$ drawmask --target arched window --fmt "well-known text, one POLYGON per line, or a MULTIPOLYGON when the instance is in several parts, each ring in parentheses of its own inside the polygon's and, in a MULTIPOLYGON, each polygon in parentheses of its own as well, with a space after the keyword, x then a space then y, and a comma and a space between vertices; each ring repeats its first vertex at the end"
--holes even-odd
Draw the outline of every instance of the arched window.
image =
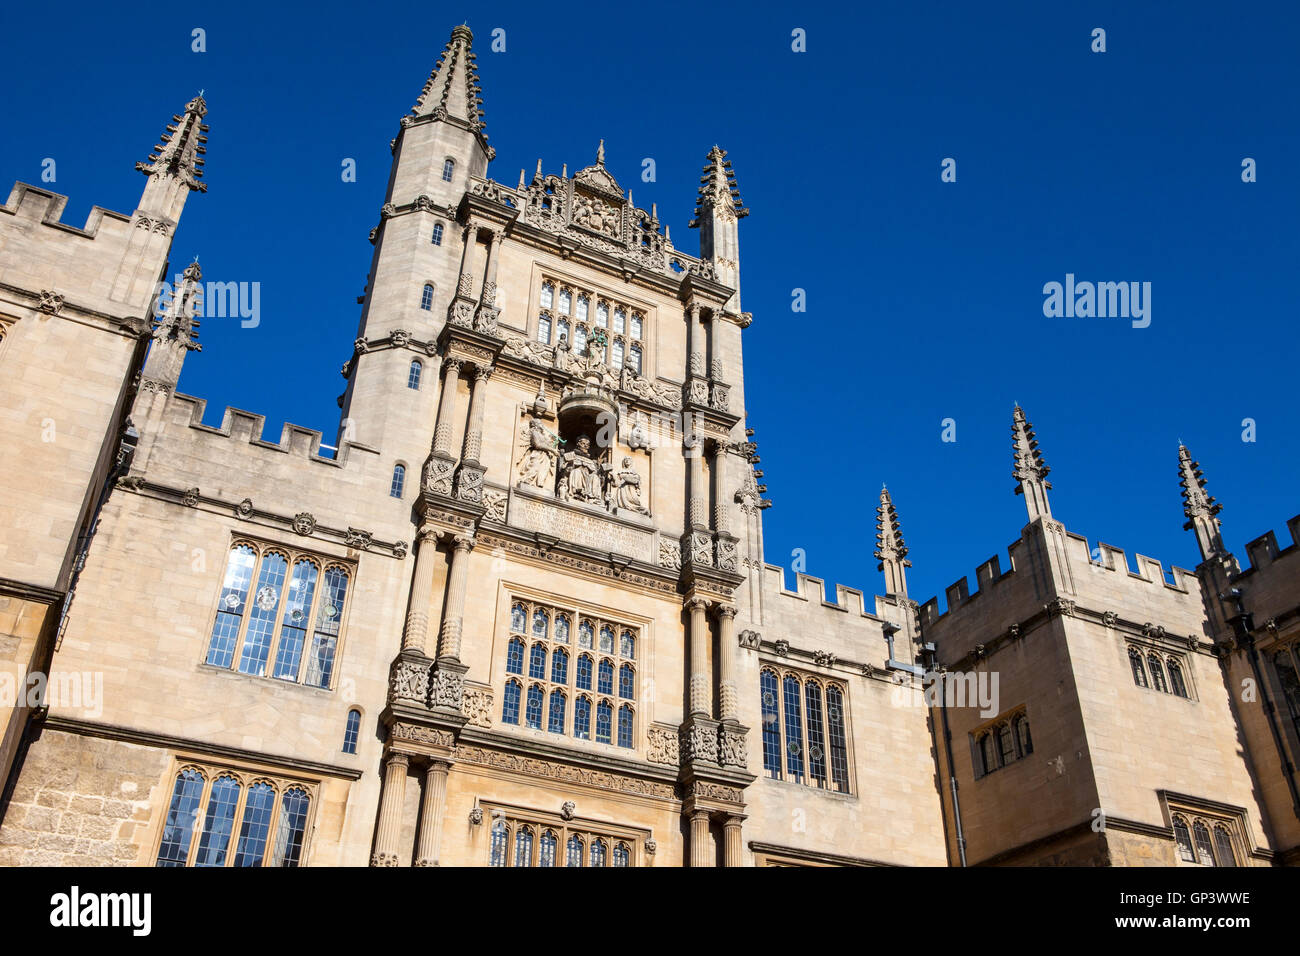
POLYGON ((615 847, 613 851, 613 867, 629 867, 630 849, 627 844, 619 842, 615 847))
POLYGON ((535 679, 545 679, 547 651, 545 645, 539 643, 533 645, 530 652, 529 667, 529 677, 535 679))
POLYGON ((1154 652, 1148 655, 1148 661, 1151 683, 1154 689, 1161 692, 1167 692, 1168 689, 1165 680, 1165 676, 1160 659, 1154 652))
POLYGON ((620 339, 615 339, 611 345, 610 358, 610 367, 614 370, 618 370, 622 368, 624 363, 624 342, 620 339))
POLYGON ((983 774, 991 773, 998 767, 995 749, 995 741, 992 733, 984 733, 978 739, 983 774))
POLYGON ((165 823, 156 866, 165 867, 184 867, 187 862, 193 831, 205 784, 205 777, 197 770, 189 768, 181 771, 176 780, 165 823))
POLYGON ((419 360, 412 360, 409 367, 408 374, 408 388, 415 390, 420 390, 423 365, 419 360))
POLYGON ((568 320, 561 318, 556 325, 556 339, 557 343, 561 341, 568 342, 570 338, 570 325, 568 320))
POLYGON ((198 867, 219 867, 225 865, 227 851, 232 832, 236 809, 240 799, 242 789, 235 777, 222 775, 213 783, 209 796, 206 816, 193 866, 198 867))
POLYGON ((566 867, 581 867, 583 864, 583 844, 582 839, 575 834, 570 836, 566 844, 566 867))
POLYGON ((319 568, 313 561, 303 558, 295 562, 293 574, 288 588, 273 672, 273 676, 278 679, 297 681, 309 622, 308 617, 312 608, 319 568))
POLYGON ((1140 687, 1146 688, 1148 685, 1147 679, 1140 652, 1134 648, 1129 648, 1128 654, 1135 684, 1140 687))
POLYGON ((347 754, 356 754, 357 748, 361 716, 360 710, 352 709, 347 713, 342 751, 347 754))
POLYGON ((818 681, 805 681, 804 687, 808 729, 808 763, 809 775, 815 785, 824 788, 826 784, 826 763, 825 754, 821 743, 824 739, 824 728, 821 687, 818 681))
POLYGON ((403 496, 405 473, 405 466, 399 463, 394 466, 390 488, 390 496, 399 499, 403 496))
POLYGON ((442 179, 446 182, 452 182, 455 168, 455 163, 453 159, 448 158, 444 160, 442 175, 442 179))
POLYGON ((640 345, 634 344, 630 347, 627 364, 629 368, 638 375, 642 374, 643 369, 642 358, 642 349, 640 345))
POLYGON ((553 307, 554 287, 549 281, 542 284, 540 295, 540 304, 543 309, 549 309, 553 307))
POLYGON ((528 867, 532 865, 532 854, 534 837, 533 830, 527 826, 519 827, 516 833, 513 864, 516 867, 528 867))
POLYGON ((760 675, 760 697, 762 720, 762 737, 764 769, 772 779, 781 779, 781 750, 778 705, 778 683, 776 674, 770 670, 764 669, 760 675))
POLYGON ((589 300, 588 296, 584 294, 580 294, 577 299, 576 312, 576 320, 584 322, 588 319, 589 300))
POLYGON ((633 744, 633 711, 631 707, 625 704, 619 708, 617 745, 621 747, 632 748, 633 744))
POLYGON ((1179 663, 1172 658, 1167 661, 1168 677, 1171 692, 1175 695, 1184 698, 1188 697, 1187 689, 1179 663))
POLYGON ((1017 738, 1019 743, 1020 751, 1022 757, 1033 753, 1033 749, 1028 718, 1023 714, 1016 717, 1014 721, 1017 738))
POLYGON ((511 609, 511 630, 517 633, 526 633, 526 625, 527 617, 525 608, 522 604, 514 603, 511 609))
POLYGON ((607 845, 603 839, 596 838, 592 841, 590 849, 590 866, 595 867, 602 867, 606 866, 607 851, 607 845))
POLYGON ((561 288, 558 296, 557 311, 564 315, 569 315, 571 311, 572 295, 569 289, 565 288, 561 288))
POLYGON ((579 739, 590 740, 591 706, 590 699, 584 696, 577 699, 575 703, 574 730, 574 736, 579 739))
POLYGON ((834 789, 838 792, 845 793, 849 792, 849 781, 847 747, 847 739, 844 716, 843 693, 839 687, 832 684, 827 687, 826 696, 828 724, 828 739, 830 751, 831 775, 834 789))
POLYGON ((804 756, 802 742, 802 713, 799 680, 788 674, 783 683, 785 730, 786 768, 789 779, 802 784, 804 776, 804 756))
POLYGON ((439 247, 442 243, 444 228, 441 223, 437 223, 433 226, 432 237, 432 244, 439 247))
POLYGON ((257 554, 254 548, 248 545, 238 545, 231 552, 227 563, 224 582, 210 639, 206 663, 223 668, 230 667, 246 605, 257 554))
POLYGON ((1224 826, 1219 825, 1214 828, 1215 853, 1217 865, 1223 867, 1236 867, 1237 863, 1231 835, 1224 826))
POLYGON ((285 791, 282 797, 277 831, 269 865, 279 867, 298 867, 306 833, 306 822, 311 800, 302 788, 293 787, 285 791))
POLYGON ((490 865, 494 867, 506 867, 508 831, 507 825, 504 820, 498 820, 492 825, 491 836, 490 865))
POLYGON ((568 615, 561 614, 556 616, 555 627, 555 639, 557 643, 569 644, 570 622, 568 615))
POLYGON ((596 723, 596 740, 600 743, 611 743, 612 737, 612 728, 613 706, 607 701, 602 700, 597 704, 596 723))
POLYGON ((508 644, 506 669, 507 673, 518 674, 522 675, 525 645, 523 640, 517 637, 511 639, 508 644))
POLYGON ((609 625, 603 625, 600 629, 600 635, 599 650, 603 653, 608 653, 612 654, 614 651, 614 631, 609 625))
POLYGON ((260 867, 265 856, 271 818, 275 808, 276 796, 274 787, 266 781, 260 781, 249 787, 236 852, 233 863, 237 867, 260 867))
POLYGON ((641 314, 634 312, 631 319, 630 333, 632 338, 640 340, 643 334, 643 318, 641 314))
POLYGON ((539 842, 539 867, 555 867, 558 841, 557 834, 552 830, 548 829, 543 832, 539 842))
POLYGON ((255 675, 264 675, 289 564, 286 556, 279 552, 268 552, 263 557, 255 595, 238 667, 240 673, 255 675))
POLYGON ((578 657, 576 672, 576 685, 579 689, 588 690, 592 690, 592 667, 593 663, 592 659, 589 655, 583 654, 578 657))
POLYGON ((634 684, 635 682, 634 671, 630 664, 624 663, 619 667, 619 697, 629 700, 634 699, 634 684))
POLYGON ((1196 856, 1192 845, 1190 833, 1186 820, 1181 816, 1173 816, 1173 828, 1179 856, 1182 860, 1189 862, 1196 862, 1196 856))
POLYGON ((324 586, 316 621, 316 628, 308 659, 304 681, 307 685, 322 688, 329 688, 341 624, 341 615, 346 599, 349 579, 347 569, 334 564, 326 569, 323 581, 324 586))
POLYGON ((525 716, 525 726, 534 729, 541 729, 543 691, 540 685, 533 684, 528 688, 525 716))
POLYGON ((434 285, 426 283, 423 287, 420 308, 426 311, 431 311, 433 305, 434 285))
POLYGON ((596 310, 596 325, 605 329, 608 325, 609 304, 598 299, 596 310))
POLYGON ((579 324, 574 328, 574 335, 572 343, 572 350, 580 354, 584 351, 587 345, 587 331, 586 326, 579 324))
POLYGON ((1009 722, 998 725, 997 731, 1000 763, 1004 766, 1015 761, 1016 757, 1014 739, 1009 722))
POLYGON ((582 620, 579 627, 579 648, 593 649, 594 628, 591 622, 587 620, 582 620))
POLYGON ((1193 831, 1198 857, 1198 861, 1201 865, 1214 866, 1215 862, 1209 831, 1205 824, 1199 820, 1194 823, 1193 831))
POLYGON ((567 667, 569 658, 567 652, 561 648, 557 648, 552 655, 552 668, 551 679, 552 683, 564 685, 567 684, 567 667))
POLYGON ((505 685, 503 700, 503 708, 502 719, 503 723, 518 725, 519 721, 519 714, 521 690, 520 684, 514 680, 508 680, 505 685))
POLYGON ((626 322, 626 313, 623 308, 617 307, 614 311, 614 316, 613 331, 617 334, 621 334, 625 332, 626 322))
POLYGON ((565 695, 560 689, 556 689, 551 692, 550 697, 547 731, 554 733, 563 734, 565 731, 566 699, 565 695))
POLYGON ((620 655, 625 658, 631 659, 635 659, 635 637, 630 630, 622 630, 620 637, 620 655))
POLYGON ((539 314, 537 339, 541 344, 550 344, 551 340, 551 318, 549 313, 543 312, 539 314))
POLYGON ((549 619, 546 611, 539 608, 534 611, 533 618, 533 627, 532 632, 534 638, 543 640, 547 639, 549 630, 549 619))
POLYGON ((614 670, 612 662, 607 659, 602 659, 598 666, 598 684, 597 689, 600 694, 613 694, 613 678, 614 670))

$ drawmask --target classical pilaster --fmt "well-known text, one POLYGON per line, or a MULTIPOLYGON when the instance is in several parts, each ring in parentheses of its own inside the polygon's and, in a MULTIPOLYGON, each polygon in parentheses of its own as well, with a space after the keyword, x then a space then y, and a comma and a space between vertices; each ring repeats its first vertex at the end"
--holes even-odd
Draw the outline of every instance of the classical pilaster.
POLYGON ((719 533, 730 533, 730 524, 725 483, 726 477, 725 458, 726 452, 724 443, 714 440, 709 446, 711 476, 714 505, 713 512, 713 529, 719 533))
POLYGON ((427 654, 428 612, 432 600, 433 584, 438 559, 437 544, 437 531, 425 528, 419 533, 410 600, 406 617, 402 647, 403 651, 414 651, 427 654))
POLYGON ((734 672, 736 648, 736 640, 734 634, 734 622, 736 607, 729 605, 719 605, 717 609, 717 617, 719 632, 719 647, 717 663, 718 696, 719 704, 719 719, 723 721, 734 721, 738 719, 738 695, 734 672))
POLYGON ((704 598, 692 597, 686 603, 690 616, 690 684, 689 688, 691 717, 711 718, 711 697, 708 672, 707 650, 709 639, 706 614, 708 603, 704 598))
POLYGON ((707 407, 709 403, 709 389, 707 363, 705 352, 704 333, 700 320, 701 306, 691 302, 686 311, 687 325, 687 341, 689 361, 685 399, 686 403, 707 407))
POLYGON ((385 775, 374 850, 371 860, 371 866, 394 867, 398 865, 398 853, 401 825, 401 814, 404 801, 406 778, 409 759, 406 753, 390 752, 385 763, 385 775))
POLYGON ((444 378, 435 431, 433 452, 445 457, 452 458, 451 441, 454 422, 457 391, 460 372, 463 362, 459 359, 449 358, 444 361, 444 378))
POLYGON ((450 764, 446 761, 433 759, 429 762, 424 776, 416 866, 438 866, 447 787, 447 781, 450 764))
POLYGON ((489 233, 484 281, 478 306, 475 315, 474 328, 479 331, 491 334, 496 334, 499 311, 496 307, 496 283, 497 269, 500 257, 500 247, 504 238, 504 232, 499 229, 493 229, 489 233))
POLYGON ((462 501, 478 502, 482 500, 484 469, 480 464, 487 385, 493 369, 489 366, 475 365, 471 385, 469 417, 462 449, 462 462, 459 469, 456 486, 456 497, 462 501))
POLYGON ((723 825, 724 837, 724 867, 739 867, 743 865, 742 823, 745 818, 743 815, 732 814, 725 817, 723 825))
POLYGON ((456 292, 449 310, 449 320, 451 324, 464 327, 472 327, 476 304, 473 298, 473 275, 470 271, 472 251, 476 243, 478 224, 470 221, 464 228, 462 256, 456 292))
POLYGON ((690 855, 690 867, 716 867, 716 850, 710 830, 710 813, 706 810, 695 810, 690 817, 690 834, 691 838, 690 855))
POLYGON ((470 535, 458 535, 454 538, 449 575, 448 591, 439 634, 438 659, 459 661, 460 657, 464 607, 467 587, 469 555, 477 541, 470 535))

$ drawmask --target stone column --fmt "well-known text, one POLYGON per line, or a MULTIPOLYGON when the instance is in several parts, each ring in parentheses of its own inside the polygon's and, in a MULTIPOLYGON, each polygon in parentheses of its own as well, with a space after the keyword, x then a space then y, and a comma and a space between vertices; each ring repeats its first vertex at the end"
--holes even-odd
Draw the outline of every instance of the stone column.
POLYGON ((736 607, 728 605, 720 605, 717 609, 717 615, 719 631, 719 647, 717 665, 718 695, 719 703, 719 720, 738 720, 738 696, 734 672, 734 659, 736 651, 736 640, 734 634, 734 621, 736 607))
POLYGON ((451 439, 455 409, 457 388, 462 360, 449 358, 444 361, 445 372, 436 425, 433 451, 445 457, 451 457, 451 439))
POLYGON ((472 274, 468 272, 470 265, 472 252, 476 243, 478 228, 477 223, 470 223, 465 226, 463 233, 463 247, 458 280, 458 295, 469 296, 472 283, 472 274))
POLYGON ((436 547, 437 533, 432 530, 422 530, 419 535, 410 601, 406 617, 402 649, 425 653, 428 628, 428 611, 432 597, 433 580, 438 556, 436 547))
POLYGON ((495 291, 497 268, 499 261, 499 247, 504 236, 502 230, 494 229, 489 232, 485 270, 485 279, 480 299, 480 306, 495 307, 495 291))
POLYGON ((724 821, 724 867, 742 867, 743 853, 742 828, 743 816, 735 815, 728 815, 724 821))
POLYGON ((688 449, 689 481, 689 521, 692 528, 708 529, 708 513, 707 496, 705 492, 703 468, 703 439, 696 430, 692 435, 693 446, 688 449))
POLYGON ((726 449, 721 441, 713 441, 710 450, 710 465, 714 503, 713 512, 713 530, 722 533, 730 533, 729 516, 725 494, 725 467, 726 449))
POLYGON ((710 815, 708 811, 697 809, 691 813, 690 824, 691 847, 690 852, 690 867, 716 867, 716 852, 710 831, 710 815))
POLYGON ((418 842, 416 866, 438 866, 448 777, 450 765, 447 761, 431 760, 425 772, 420 819, 420 833, 418 842))
POLYGON ((690 682, 689 691, 691 715, 711 718, 711 697, 708 673, 707 653, 708 633, 706 614, 707 600, 697 597, 693 597, 685 603, 690 612, 690 682))
POLYGON ((408 754, 390 751, 385 764, 385 775, 374 850, 371 860, 371 866, 394 867, 398 866, 398 853, 401 825, 401 815, 404 799, 406 776, 409 761, 408 754))
POLYGON ((476 542, 471 535, 457 535, 454 540, 449 575, 448 593, 441 624, 437 659, 459 660, 464 607, 467 585, 469 554, 476 542))
POLYGON ((471 389, 469 419, 463 445, 462 461, 478 465, 481 453, 486 385, 493 369, 488 366, 476 365, 471 389))
POLYGON ((701 306, 692 303, 687 309, 687 319, 688 323, 687 338, 689 362, 688 372, 692 376, 704 376, 706 372, 706 361, 703 349, 702 334, 700 319, 701 306))

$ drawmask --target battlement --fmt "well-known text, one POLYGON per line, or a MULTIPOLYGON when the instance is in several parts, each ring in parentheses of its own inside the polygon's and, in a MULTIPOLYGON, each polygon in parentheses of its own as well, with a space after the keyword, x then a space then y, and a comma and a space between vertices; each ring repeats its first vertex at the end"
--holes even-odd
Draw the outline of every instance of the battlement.
POLYGON ((977 600, 1008 583, 1018 566, 1017 553, 1024 545, 1024 539, 1019 539, 1008 546, 1007 551, 1010 569, 1002 571, 1000 556, 995 554, 977 566, 975 574, 977 591, 971 593, 967 576, 963 575, 945 589, 946 610, 940 613, 937 595, 920 605, 920 615, 923 626, 928 626, 965 605, 977 600))
POLYGON ((278 442, 267 441, 262 437, 266 422, 265 416, 228 406, 223 410, 222 423, 218 428, 202 422, 207 403, 205 399, 176 393, 171 404, 171 420, 173 424, 183 425, 208 435, 228 438, 235 442, 246 443, 258 448, 290 455, 338 468, 346 467, 352 450, 377 454, 377 449, 351 441, 341 442, 336 455, 331 458, 320 454, 322 435, 320 431, 285 422, 278 442))
POLYGON ((1264 569, 1282 557, 1295 553, 1300 546, 1300 515, 1296 515, 1287 521, 1287 526, 1292 542, 1288 547, 1280 548, 1274 531, 1270 530, 1247 543, 1245 547, 1249 565, 1242 573, 1247 574, 1264 569))
POLYGON ((838 584, 834 585, 836 598, 835 602, 826 601, 825 580, 800 572, 795 572, 796 588, 792 591, 785 588, 785 571, 781 566, 766 564, 764 568, 764 588, 774 596, 790 601, 804 602, 809 605, 823 608, 832 615, 846 615, 850 618, 864 618, 879 622, 884 620, 866 609, 864 591, 838 584))
POLYGON ((60 222, 68 201, 68 196, 48 191, 22 182, 15 182, 8 199, 0 211, 21 220, 27 220, 75 235, 91 239, 95 238, 103 221, 107 218, 110 223, 120 223, 123 229, 129 227, 131 216, 96 206, 92 207, 84 227, 80 228, 60 222))

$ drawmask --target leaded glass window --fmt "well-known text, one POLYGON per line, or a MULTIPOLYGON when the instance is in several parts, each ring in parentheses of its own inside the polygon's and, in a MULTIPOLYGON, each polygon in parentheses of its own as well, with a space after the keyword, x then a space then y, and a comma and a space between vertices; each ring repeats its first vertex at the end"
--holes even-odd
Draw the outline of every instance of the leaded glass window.
POLYGON ((1146 675, 1140 652, 1134 648, 1130 648, 1128 652, 1134 681, 1137 686, 1145 688, 1149 686, 1146 675))
POLYGON ((1215 866, 1215 861, 1209 831, 1205 824, 1198 820, 1193 824, 1193 834, 1196 846, 1198 862, 1202 865, 1215 866))
POLYGON ((1192 845, 1189 827, 1185 819, 1180 816, 1175 816, 1173 820, 1173 828, 1179 856, 1183 861, 1196 862, 1196 855, 1192 845))
POLYGON ((1160 659, 1156 654, 1153 653, 1148 656, 1148 661, 1151 684, 1154 689, 1161 692, 1167 692, 1167 686, 1165 680, 1165 674, 1160 659))
POLYGON ((534 684, 528 688, 525 715, 525 726, 534 729, 541 729, 543 691, 540 685, 534 684))
POLYGON ((516 680, 508 680, 505 685, 503 700, 503 710, 502 719, 503 723, 518 725, 519 721, 519 714, 521 691, 521 685, 516 680))
POLYGON ((347 714, 342 751, 348 754, 355 754, 357 749, 361 715, 359 710, 351 709, 347 714))
POLYGON ((596 740, 600 743, 611 743, 612 706, 608 701, 602 700, 597 704, 596 723, 596 740))
POLYGON ((1175 660, 1170 659, 1167 663, 1168 676, 1171 693, 1177 696, 1185 698, 1189 696, 1188 695, 1180 664, 1175 660))
POLYGON ((840 685, 791 672, 782 673, 765 666, 760 672, 760 708, 762 723, 761 734, 764 772, 772 779, 785 780, 839 792, 850 792, 844 691, 840 685))
POLYGON ((563 734, 565 730, 566 698, 563 691, 555 688, 550 695, 548 722, 548 731, 552 733, 563 734))
POLYGON ((431 311, 433 306, 434 288, 433 284, 425 284, 422 289, 420 308, 425 311, 431 311))

